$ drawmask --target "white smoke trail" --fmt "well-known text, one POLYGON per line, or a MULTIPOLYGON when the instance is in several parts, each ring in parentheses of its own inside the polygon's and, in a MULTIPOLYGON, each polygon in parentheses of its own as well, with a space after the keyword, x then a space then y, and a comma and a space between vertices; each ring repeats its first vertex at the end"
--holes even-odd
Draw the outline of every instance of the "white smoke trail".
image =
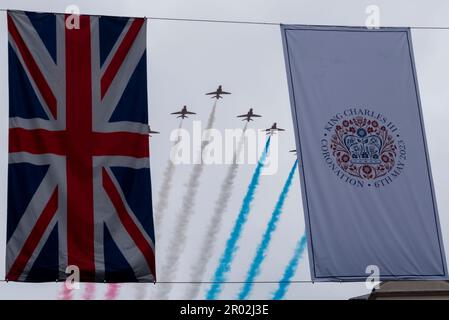
MULTIPOLYGON (((168 206, 168 200, 172 187, 172 181, 174 176, 175 170, 175 166, 171 158, 169 158, 165 169, 163 175, 163 179, 158 195, 158 201, 156 206, 155 215, 155 229, 159 230, 165 217, 165 213, 168 206)), ((180 141, 178 140, 173 143, 173 148, 177 148, 177 143, 180 141)), ((183 123, 182 119, 181 119, 178 130, 182 128, 182 123, 183 123)))
MULTIPOLYGON (((172 160, 170 156, 167 162, 166 168, 163 173, 163 179, 158 195, 158 199, 155 212, 154 210, 155 224, 155 233, 157 236, 157 242, 159 243, 162 237, 162 233, 159 233, 159 230, 161 230, 162 224, 166 215, 166 211, 168 207, 168 201, 171 191, 172 187, 172 183, 175 172, 175 165, 172 160)), ((147 286, 143 286, 140 284, 135 284, 135 300, 143 300, 147 293, 147 286)), ((173 148, 173 153, 177 153, 180 136, 173 144, 172 147, 173 148)), ((178 134, 179 136, 179 131, 182 127, 183 119, 181 119, 178 128, 178 134)), ((170 151, 170 155, 173 154, 170 151)))
POLYGON ((144 288, 142 283, 137 283, 133 285, 133 286, 135 290, 135 300, 143 300, 145 297, 147 293, 146 286, 144 288))
MULTIPOLYGON (((208 263, 212 255, 212 251, 215 245, 217 236, 219 232, 223 215, 226 209, 231 196, 235 178, 239 167, 237 160, 245 141, 245 134, 248 122, 246 123, 236 151, 233 157, 233 163, 231 164, 223 181, 220 190, 219 195, 216 201, 212 218, 207 229, 207 231, 200 250, 199 251, 199 257, 197 261, 193 266, 191 273, 191 279, 195 279, 194 282, 200 282, 205 272, 208 263)), ((200 283, 189 286, 186 293, 186 299, 191 300, 195 299, 201 287, 200 283)))
MULTIPOLYGON (((182 200, 182 206, 176 218, 176 222, 175 229, 170 240, 167 250, 167 256, 162 269, 161 268, 163 276, 168 282, 172 280, 176 272, 180 256, 186 242, 186 231, 192 216, 198 190, 200 178, 204 168, 203 160, 199 164, 195 164, 191 173, 187 184, 187 188, 182 200)), ((169 293, 171 289, 171 284, 168 283, 161 287, 158 293, 158 299, 167 299, 169 293)), ((211 129, 214 123, 217 101, 215 101, 213 108, 209 116, 206 129, 211 129)), ((200 154, 201 160, 203 152, 209 141, 209 137, 205 137, 205 139, 201 145, 200 154)))

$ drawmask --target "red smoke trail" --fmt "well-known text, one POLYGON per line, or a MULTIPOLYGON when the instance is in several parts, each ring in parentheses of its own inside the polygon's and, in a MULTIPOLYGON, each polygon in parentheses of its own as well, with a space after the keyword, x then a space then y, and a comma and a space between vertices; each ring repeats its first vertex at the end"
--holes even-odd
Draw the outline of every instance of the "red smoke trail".
POLYGON ((94 283, 86 283, 85 288, 84 294, 83 295, 83 299, 86 300, 90 300, 94 299, 95 294, 95 290, 96 288, 94 283))
POLYGON ((67 287, 65 282, 63 282, 62 287, 62 289, 60 293, 59 298, 61 300, 72 300, 73 298, 72 294, 72 290, 67 287))
POLYGON ((110 283, 112 284, 108 284, 107 291, 105 295, 105 299, 108 300, 115 300, 119 294, 120 284, 114 283, 110 283))

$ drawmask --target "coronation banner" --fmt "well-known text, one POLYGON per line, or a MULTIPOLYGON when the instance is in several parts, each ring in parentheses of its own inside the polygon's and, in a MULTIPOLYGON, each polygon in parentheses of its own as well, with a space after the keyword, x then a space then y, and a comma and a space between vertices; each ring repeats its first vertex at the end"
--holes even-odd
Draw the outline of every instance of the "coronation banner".
POLYGON ((302 183, 302 193, 308 237, 309 257, 312 279, 316 281, 361 281, 378 272, 381 280, 418 279, 447 279, 447 270, 430 167, 414 62, 410 30, 406 28, 385 28, 369 30, 365 28, 345 27, 324 27, 283 25, 281 29, 283 37, 285 57, 302 183))

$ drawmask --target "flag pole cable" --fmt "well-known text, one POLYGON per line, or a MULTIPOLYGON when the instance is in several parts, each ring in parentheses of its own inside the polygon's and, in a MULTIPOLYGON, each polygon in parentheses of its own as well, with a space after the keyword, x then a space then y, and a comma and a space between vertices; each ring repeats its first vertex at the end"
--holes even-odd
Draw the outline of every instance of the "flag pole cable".
MULTIPOLYGON (((144 16, 133 16, 132 18, 139 18, 147 20, 162 21, 185 22, 213 23, 232 24, 257 25, 279 26, 284 23, 279 22, 265 21, 250 21, 242 20, 210 19, 188 18, 160 17, 144 16)), ((449 26, 380 26, 380 28, 408 28, 412 29, 435 30, 449 30, 449 26)), ((0 8, 0 12, 22 12, 26 10, 0 8)), ((81 13, 81 15, 87 15, 97 17, 119 17, 112 15, 101 15, 97 14, 81 13)), ((62 14, 68 14, 63 12, 54 12, 36 11, 32 10, 31 12, 43 13, 62 14)), ((346 25, 346 27, 367 27, 365 26, 358 26, 354 25, 352 26, 346 25)), ((334 25, 319 25, 322 26, 336 26, 334 25)), ((316 26, 311 24, 300 24, 305 25, 316 26)), ((299 24, 297 23, 285 23, 288 24, 299 24)))

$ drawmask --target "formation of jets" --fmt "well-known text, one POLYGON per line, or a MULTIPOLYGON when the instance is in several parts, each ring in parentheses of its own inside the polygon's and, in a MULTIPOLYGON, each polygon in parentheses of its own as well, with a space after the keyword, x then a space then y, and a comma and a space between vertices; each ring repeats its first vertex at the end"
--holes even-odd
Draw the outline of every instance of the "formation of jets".
MULTIPOLYGON (((237 118, 242 118, 242 121, 248 121, 246 122, 255 121, 252 119, 253 117, 257 118, 262 116, 254 113, 253 108, 250 108, 246 114, 238 115, 237 118)), ((188 115, 193 115, 197 113, 189 111, 185 105, 180 111, 172 112, 171 115, 177 115, 177 118, 183 119, 188 118, 188 115)), ((224 91, 223 92, 222 85, 218 85, 220 86, 215 91, 211 92, 205 94, 210 95, 214 98, 218 100, 218 99, 223 98, 222 95, 228 95, 232 93, 224 91)), ((286 130, 278 127, 276 121, 271 127, 263 130, 267 135, 271 135, 277 132, 285 131, 286 130)), ((151 134, 158 134, 161 132, 151 130, 150 126, 148 126, 148 133, 151 138, 151 134)), ((288 151, 295 154, 297 153, 296 149, 288 151)))

